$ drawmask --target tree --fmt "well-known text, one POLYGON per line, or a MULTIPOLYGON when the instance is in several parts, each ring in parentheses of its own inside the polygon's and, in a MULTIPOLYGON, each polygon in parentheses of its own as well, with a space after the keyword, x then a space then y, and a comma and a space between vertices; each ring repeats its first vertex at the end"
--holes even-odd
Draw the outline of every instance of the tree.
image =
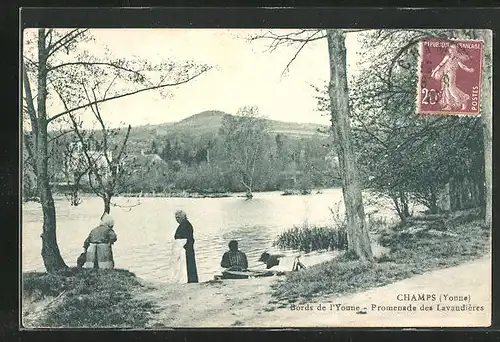
POLYGON ((23 201, 38 201, 37 194, 38 192, 36 186, 37 186, 36 175, 35 175, 31 164, 27 160, 28 158, 27 153, 25 148, 23 148, 22 153, 23 153, 22 158, 22 197, 23 201))
POLYGON ((247 198, 253 198, 252 189, 254 185, 255 172, 257 164, 262 160, 262 155, 266 132, 266 122, 260 117, 258 108, 254 106, 247 106, 238 110, 237 116, 224 116, 223 123, 221 129, 221 134, 223 137, 229 163, 228 168, 235 173, 238 180, 246 189, 246 194, 247 198))
POLYGON ((373 259, 368 231, 366 225, 361 190, 361 185, 358 179, 355 157, 352 148, 349 118, 350 114, 349 105, 349 97, 347 81, 345 35, 353 30, 323 30, 311 29, 298 31, 287 34, 280 35, 269 32, 260 36, 252 37, 251 40, 263 39, 270 40, 269 50, 273 51, 281 46, 299 45, 299 47, 285 68, 284 73, 289 70, 291 64, 307 44, 313 41, 327 38, 330 66, 330 78, 329 91, 332 128, 332 132, 339 159, 347 223, 348 239, 348 251, 362 260, 369 260, 373 259))
POLYGON ((169 61, 153 65, 144 60, 129 61, 104 54, 99 56, 92 56, 86 49, 79 53, 77 48, 93 40, 87 29, 62 30, 39 28, 34 36, 30 36, 31 31, 25 30, 22 67, 23 97, 25 105, 23 109, 29 120, 23 123, 23 143, 27 150, 35 172, 43 215, 42 242, 42 249, 41 253, 46 270, 50 272, 67 267, 60 254, 57 242, 56 229, 56 212, 49 179, 48 163, 51 158, 48 148, 49 141, 48 137, 49 125, 56 123, 69 114, 77 114, 93 105, 155 89, 160 90, 167 87, 179 85, 190 81, 207 71, 210 67, 192 62, 181 63, 169 61), (106 90, 100 98, 90 101, 85 97, 82 87, 82 81, 93 80, 106 90), (64 98, 68 107, 58 113, 48 113, 47 102, 54 99, 56 91, 60 98, 64 98), (112 87, 118 82, 121 87, 112 87))
MULTIPOLYGON (((110 214, 111 200, 115 194, 118 187, 126 175, 125 171, 124 162, 126 155, 125 151, 131 128, 128 124, 124 139, 116 144, 112 144, 111 137, 118 134, 118 130, 109 129, 106 125, 99 109, 98 103, 90 106, 95 117, 99 123, 101 140, 98 138, 96 132, 86 137, 82 131, 82 121, 78 119, 75 115, 70 113, 68 116, 72 124, 72 128, 76 134, 82 152, 86 162, 86 166, 88 170, 89 184, 93 192, 103 200, 104 209, 103 214, 110 214), (93 141, 94 149, 92 143, 93 141)), ((92 88, 93 97, 91 98, 86 88, 84 87, 90 103, 95 102, 97 98, 95 90, 92 88)), ((68 108, 64 98, 60 97, 66 109, 68 108)))
MULTIPOLYGON (((372 30, 362 34, 363 51, 361 71, 354 80, 350 92, 354 144, 356 148, 358 162, 365 186, 382 195, 387 195, 393 200, 395 209, 402 220, 410 216, 409 201, 415 201, 425 205, 434 213, 439 210, 437 203, 440 190, 449 182, 451 198, 456 199, 457 205, 453 210, 471 206, 479 205, 484 181, 482 169, 483 148, 480 142, 482 136, 478 118, 462 117, 440 117, 415 115, 415 90, 417 85, 416 78, 419 58, 418 43, 422 38, 437 37, 445 39, 451 35, 450 31, 436 30, 372 30)), ((317 89, 320 94, 318 101, 321 111, 330 111, 327 87, 317 89)))
POLYGON ((485 188, 484 195, 484 211, 485 225, 492 228, 492 139, 492 53, 492 30, 483 29, 481 30, 455 30, 457 36, 472 39, 481 39, 484 43, 484 55, 482 65, 483 66, 482 75, 481 106, 481 119, 483 135, 484 153, 484 182, 485 188))
POLYGON ((331 119, 334 136, 336 143, 342 181, 343 196, 346 209, 347 234, 348 242, 348 250, 356 255, 362 260, 371 260, 373 257, 365 219, 365 215, 362 198, 361 185, 359 181, 354 152, 352 147, 349 117, 350 113, 349 104, 349 98, 347 78, 345 38, 344 34, 341 30, 329 29, 327 33, 328 48, 330 65, 330 79, 329 92, 331 107, 331 119))
POLYGON ((439 117, 415 115, 415 99, 416 77, 419 59, 418 43, 421 39, 432 37, 447 39, 457 34, 454 30, 373 30, 365 35, 363 46, 366 52, 363 59, 369 61, 355 83, 351 96, 355 110, 356 135, 362 154, 361 159, 366 170, 373 178, 369 183, 370 187, 386 192, 395 200, 396 208, 402 219, 408 216, 399 210, 397 200, 404 197, 412 199, 427 206, 433 214, 438 211, 437 200, 438 192, 449 184, 452 205, 451 210, 459 210, 467 207, 480 205, 484 180, 484 174, 481 159, 483 155, 482 136, 478 118, 462 117, 439 117))
POLYGON ((81 154, 81 144, 77 141, 73 140, 64 144, 64 150, 63 154, 64 162, 63 171, 70 191, 69 198, 70 204, 73 206, 78 206, 82 201, 78 194, 81 188, 81 184, 82 178, 88 174, 90 168, 88 163, 81 154))
POLYGON ((485 199, 485 223, 488 227, 492 227, 492 160, 492 32, 489 30, 482 30, 480 36, 484 41, 484 49, 485 47, 483 66, 484 66, 482 78, 483 82, 482 87, 482 106, 481 110, 484 142, 484 157, 485 191, 484 195, 485 199))

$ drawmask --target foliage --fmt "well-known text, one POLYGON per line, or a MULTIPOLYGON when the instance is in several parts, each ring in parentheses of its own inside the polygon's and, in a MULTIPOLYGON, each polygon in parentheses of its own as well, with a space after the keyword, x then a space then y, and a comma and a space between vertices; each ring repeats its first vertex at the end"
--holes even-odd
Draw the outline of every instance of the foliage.
POLYGON ((266 137, 266 122, 260 118, 259 109, 254 106, 249 106, 239 109, 236 116, 227 116, 223 119, 223 123, 220 132, 224 142, 224 148, 227 158, 227 170, 247 189, 247 197, 252 197, 252 191, 256 168, 260 167, 260 162, 263 160, 264 144, 266 137))
MULTIPOLYGON (((466 178, 471 180, 472 201, 481 202, 481 190, 484 177, 484 160, 480 117, 442 117, 416 115, 415 94, 419 64, 418 41, 424 37, 438 37, 445 38, 453 34, 453 31, 439 30, 389 30, 384 29, 368 31, 361 34, 362 46, 360 72, 353 80, 350 95, 355 148, 358 153, 357 159, 364 181, 365 187, 393 199, 395 208, 402 219, 412 215, 408 208, 411 200, 426 206, 433 212, 438 212, 438 193, 445 185, 456 179, 461 180, 466 178)), ((329 110, 326 88, 318 88, 318 105, 321 111, 329 110)))
POLYGON ((345 227, 339 227, 335 228, 331 227, 326 227, 310 226, 306 224, 300 227, 294 227, 280 234, 277 238, 273 245, 283 249, 293 249, 303 251, 307 253, 320 250, 344 250, 347 246, 347 237, 345 227))
POLYGON ((379 52, 372 58, 372 62, 356 81, 352 98, 355 110, 355 121, 358 128, 357 140, 359 147, 363 151, 362 164, 372 178, 368 183, 371 188, 390 194, 394 198, 404 199, 405 194, 409 194, 413 199, 429 207, 434 213, 437 209, 436 200, 438 190, 455 177, 460 177, 469 170, 477 173, 474 178, 481 178, 482 135, 478 118, 470 117, 432 117, 415 115, 415 90, 417 86, 418 51, 416 42, 423 37, 434 36, 445 37, 451 33, 444 31, 433 31, 421 32, 394 30, 380 30, 368 34, 364 37, 363 46, 368 49, 377 47, 379 52), (404 46, 409 46, 405 52, 404 46))

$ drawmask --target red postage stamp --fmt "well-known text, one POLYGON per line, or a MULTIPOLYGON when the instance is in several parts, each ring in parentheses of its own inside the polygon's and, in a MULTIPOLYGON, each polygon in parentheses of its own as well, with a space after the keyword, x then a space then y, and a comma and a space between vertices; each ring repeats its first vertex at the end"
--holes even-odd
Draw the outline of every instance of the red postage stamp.
POLYGON ((483 50, 483 42, 478 40, 448 40, 428 39, 420 42, 420 64, 417 101, 417 114, 463 115, 480 115, 480 99, 483 50))

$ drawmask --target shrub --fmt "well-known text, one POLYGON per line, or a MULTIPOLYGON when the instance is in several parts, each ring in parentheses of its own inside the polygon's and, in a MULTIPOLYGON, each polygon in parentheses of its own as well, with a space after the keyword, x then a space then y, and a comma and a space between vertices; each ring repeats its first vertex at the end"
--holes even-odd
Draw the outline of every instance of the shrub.
POLYGON ((301 227, 294 227, 280 234, 273 245, 283 249, 294 249, 306 252, 321 250, 344 250, 347 246, 347 234, 344 227, 335 228, 327 227, 308 226, 306 223, 301 227))

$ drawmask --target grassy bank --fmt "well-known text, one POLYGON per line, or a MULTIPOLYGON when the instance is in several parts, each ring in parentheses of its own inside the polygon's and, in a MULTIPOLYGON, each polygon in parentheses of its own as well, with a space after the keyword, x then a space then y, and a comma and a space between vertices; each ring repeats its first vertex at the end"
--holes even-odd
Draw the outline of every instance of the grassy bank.
POLYGON ((381 232, 380 241, 381 245, 389 248, 389 252, 376 258, 374 262, 364 262, 352 259, 346 254, 332 261, 314 266, 307 269, 291 273, 273 285, 273 292, 276 302, 304 302, 314 297, 320 297, 324 295, 337 295, 350 293, 388 284, 431 270, 457 265, 484 255, 489 251, 489 229, 484 227, 483 220, 479 219, 479 213, 475 210, 448 216, 442 215, 426 216, 415 218, 387 229, 381 232))
POLYGON ((56 273, 29 272, 23 273, 23 323, 29 327, 118 327, 122 328, 133 327, 137 328, 145 325, 150 314, 156 312, 153 303, 146 301, 138 301, 133 298, 133 291, 144 287, 137 279, 134 274, 126 270, 117 269, 111 270, 98 270, 70 268, 56 273))

